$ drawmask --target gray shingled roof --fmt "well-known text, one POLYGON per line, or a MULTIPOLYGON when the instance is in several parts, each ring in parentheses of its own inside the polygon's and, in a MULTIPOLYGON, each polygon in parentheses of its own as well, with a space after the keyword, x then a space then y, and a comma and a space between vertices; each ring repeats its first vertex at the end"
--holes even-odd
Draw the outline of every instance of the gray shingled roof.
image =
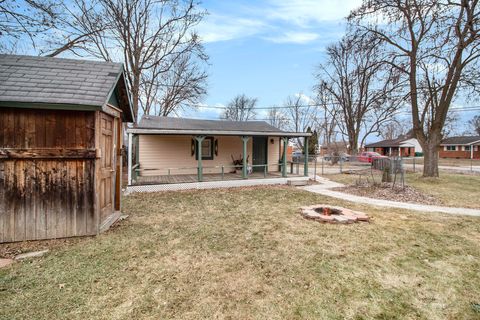
POLYGON ((401 145, 405 140, 409 140, 408 139, 400 138, 396 138, 398 139, 385 140, 379 141, 365 145, 365 147, 373 148, 374 147, 397 147, 401 145))
POLYGON ((183 118, 179 118, 155 116, 144 116, 136 128, 160 129, 167 130, 192 130, 207 131, 211 130, 220 131, 244 131, 248 132, 252 131, 257 132, 283 132, 283 131, 271 125, 264 121, 239 121, 217 120, 204 120, 183 118))
POLYGON ((457 137, 452 137, 444 139, 441 144, 444 145, 466 145, 471 144, 475 142, 479 142, 480 140, 480 136, 455 136, 457 137))
POLYGON ((7 102, 16 102, 84 105, 89 106, 103 106, 107 100, 116 83, 116 79, 123 70, 122 64, 115 63, 44 57, 9 55, 0 55, 0 101, 7 102))

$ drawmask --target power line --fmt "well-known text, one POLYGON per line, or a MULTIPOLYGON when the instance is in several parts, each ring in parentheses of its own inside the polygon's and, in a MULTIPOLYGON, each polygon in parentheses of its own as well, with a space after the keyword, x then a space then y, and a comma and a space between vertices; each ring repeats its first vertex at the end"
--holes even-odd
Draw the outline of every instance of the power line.
MULTIPOLYGON (((296 107, 300 108, 319 107, 323 107, 335 105, 339 105, 339 103, 330 103, 328 104, 316 104, 294 105, 288 105, 269 107, 255 107, 254 110, 262 110, 283 109, 290 109, 296 107)), ((480 111, 480 106, 471 106, 473 107, 461 108, 450 108, 449 112, 450 111, 455 112, 463 112, 480 111)), ((212 109, 225 110, 229 108, 225 106, 216 106, 199 104, 197 105, 190 105, 190 106, 198 108, 212 109)), ((401 112, 410 113, 407 111, 403 111, 401 112)))

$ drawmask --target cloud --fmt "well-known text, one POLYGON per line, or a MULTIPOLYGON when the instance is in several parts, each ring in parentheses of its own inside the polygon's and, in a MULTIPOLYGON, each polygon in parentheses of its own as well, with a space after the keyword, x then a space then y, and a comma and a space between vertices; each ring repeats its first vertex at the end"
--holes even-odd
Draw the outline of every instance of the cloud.
POLYGON ((276 43, 290 43, 303 44, 311 42, 317 39, 318 39, 319 35, 315 33, 309 32, 284 32, 284 33, 278 36, 267 37, 263 39, 265 39, 276 43))
POLYGON ((198 26, 197 30, 203 41, 207 43, 212 42, 225 41, 252 36, 258 33, 266 27, 265 23, 259 20, 252 18, 243 18, 225 15, 214 14, 207 17, 207 19, 198 26))
POLYGON ((308 105, 312 105, 316 103, 314 99, 309 96, 302 93, 298 93, 294 94, 295 97, 299 97, 302 102, 303 103, 308 105))
POLYGON ((328 37, 330 33, 338 33, 338 22, 347 16, 351 10, 360 5, 362 0, 342 0, 341 6, 337 1, 329 0, 266 0, 261 2, 248 3, 244 6, 229 4, 225 12, 219 8, 213 11, 198 25, 197 30, 203 41, 207 43, 246 38, 254 36, 277 43, 292 43, 303 44, 316 40, 321 30, 322 38, 328 37))
POLYGON ((340 5, 339 1, 325 0, 291 0, 287 1, 279 0, 269 0, 270 5, 266 15, 268 19, 278 19, 298 26, 305 27, 311 26, 312 23, 317 23, 327 21, 331 21, 343 19, 349 14, 351 10, 361 5, 362 0, 342 0, 340 5))

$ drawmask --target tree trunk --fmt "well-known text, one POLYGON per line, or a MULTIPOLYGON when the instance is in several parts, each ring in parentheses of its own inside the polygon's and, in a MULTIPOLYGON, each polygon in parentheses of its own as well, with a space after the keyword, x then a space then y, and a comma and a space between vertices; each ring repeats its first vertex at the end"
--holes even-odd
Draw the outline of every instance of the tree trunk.
MULTIPOLYGON (((437 137, 432 137, 422 146, 423 150, 424 158, 423 177, 439 177, 438 162, 438 149, 441 138, 437 137)), ((437 136, 437 134, 434 135, 437 136)))

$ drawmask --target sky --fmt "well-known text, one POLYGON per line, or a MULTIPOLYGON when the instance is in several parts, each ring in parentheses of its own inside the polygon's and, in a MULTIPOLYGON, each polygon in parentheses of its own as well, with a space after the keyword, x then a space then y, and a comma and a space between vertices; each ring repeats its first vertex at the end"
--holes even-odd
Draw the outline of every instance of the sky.
MULTIPOLYGON (((210 58, 207 70, 209 74, 208 87, 208 94, 202 102, 208 106, 225 106, 236 94, 245 94, 258 99, 258 107, 269 107, 282 104, 288 95, 303 94, 306 100, 313 95, 313 87, 315 83, 314 74, 316 68, 325 58, 325 48, 330 44, 340 39, 345 31, 345 18, 353 8, 359 6, 362 0, 344 0, 340 1, 324 0, 295 0, 285 1, 275 0, 253 1, 224 1, 206 0, 201 4, 209 13, 196 29, 204 42, 206 51, 210 58)), ((218 118, 220 109, 201 108, 197 111, 188 113, 184 115, 199 118, 218 118)))

